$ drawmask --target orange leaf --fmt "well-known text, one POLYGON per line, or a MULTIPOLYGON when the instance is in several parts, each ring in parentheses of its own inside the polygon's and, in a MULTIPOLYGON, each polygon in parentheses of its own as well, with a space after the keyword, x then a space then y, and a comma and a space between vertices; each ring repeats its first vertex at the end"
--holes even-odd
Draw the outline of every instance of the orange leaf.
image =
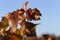
POLYGON ((16 36, 12 35, 11 40, 19 40, 16 36))

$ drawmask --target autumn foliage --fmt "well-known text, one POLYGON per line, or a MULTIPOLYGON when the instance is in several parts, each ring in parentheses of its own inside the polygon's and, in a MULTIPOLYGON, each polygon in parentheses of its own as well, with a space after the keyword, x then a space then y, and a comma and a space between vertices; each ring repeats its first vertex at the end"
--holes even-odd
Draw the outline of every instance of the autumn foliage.
POLYGON ((16 11, 10 12, 3 17, 2 16, 2 20, 0 22, 0 34, 2 38, 1 40, 3 39, 4 40, 20 40, 21 38, 24 39, 23 37, 25 36, 28 37, 36 37, 36 25, 37 25, 39 24, 35 24, 31 22, 28 22, 33 20, 36 21, 42 19, 40 18, 42 15, 38 9, 36 8, 32 8, 34 9, 30 8, 26 9, 28 2, 26 2, 21 9, 17 9, 16 11), (17 27, 19 23, 21 26, 19 29, 17 27), (8 30, 6 29, 9 28, 8 30), (25 16, 25 14, 26 14, 26 15, 25 16))

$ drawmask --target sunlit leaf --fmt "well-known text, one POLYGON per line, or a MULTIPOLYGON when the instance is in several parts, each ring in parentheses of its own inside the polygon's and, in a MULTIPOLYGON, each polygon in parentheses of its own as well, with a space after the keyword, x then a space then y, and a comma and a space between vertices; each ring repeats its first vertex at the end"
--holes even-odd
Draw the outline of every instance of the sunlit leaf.
POLYGON ((33 20, 40 20, 41 19, 40 16, 42 16, 42 15, 38 9, 36 8, 34 8, 32 12, 33 12, 33 16, 32 14, 33 18, 33 20))
POLYGON ((18 16, 17 12, 13 11, 14 12, 10 13, 6 16, 8 20, 9 26, 11 27, 10 32, 12 33, 16 32, 17 27, 18 23, 18 16))
POLYGON ((16 34, 22 37, 24 34, 24 30, 22 29, 18 29, 20 30, 17 30, 15 34, 16 34))
POLYGON ((40 20, 41 19, 40 16, 42 16, 42 15, 38 9, 36 8, 33 9, 29 8, 26 12, 26 16, 27 20, 31 20, 29 21, 34 20, 40 20))

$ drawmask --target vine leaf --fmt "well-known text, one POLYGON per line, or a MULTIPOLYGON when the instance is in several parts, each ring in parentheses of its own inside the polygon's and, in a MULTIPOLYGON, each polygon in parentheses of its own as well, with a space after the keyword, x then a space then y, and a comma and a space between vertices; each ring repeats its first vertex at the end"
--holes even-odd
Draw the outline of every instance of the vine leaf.
POLYGON ((8 22, 7 18, 3 17, 2 18, 2 19, 0 23, 0 28, 6 29, 9 25, 8 26, 8 22))
POLYGON ((40 16, 42 16, 42 15, 38 9, 36 8, 33 9, 29 8, 26 12, 26 16, 27 20, 31 20, 29 21, 36 20, 40 20, 41 19, 40 16))
POLYGON ((36 36, 36 29, 35 31, 36 25, 37 25, 39 24, 35 24, 30 22, 25 22, 26 27, 26 31, 27 30, 30 32, 25 31, 25 34, 28 36, 36 36))
POLYGON ((42 16, 41 12, 36 8, 34 8, 33 11, 33 15, 32 16, 34 17, 33 20, 40 20, 41 19, 40 16, 42 16))

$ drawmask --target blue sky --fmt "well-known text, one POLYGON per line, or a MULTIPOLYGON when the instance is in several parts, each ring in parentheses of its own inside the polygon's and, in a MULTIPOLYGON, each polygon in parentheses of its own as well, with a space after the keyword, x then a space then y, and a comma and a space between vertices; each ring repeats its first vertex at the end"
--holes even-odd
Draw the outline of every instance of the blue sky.
POLYGON ((35 22, 35 21, 32 22, 37 23, 41 23, 41 24, 37 26, 36 31, 38 36, 39 36, 46 33, 58 35, 60 35, 60 30, 59 32, 60 28, 60 0, 0 0, 0 21, 2 17, 3 16, 9 13, 9 12, 13 12, 15 10, 20 9, 25 2, 28 1, 29 3, 27 8, 37 8, 41 11, 42 15, 41 20, 35 22))

